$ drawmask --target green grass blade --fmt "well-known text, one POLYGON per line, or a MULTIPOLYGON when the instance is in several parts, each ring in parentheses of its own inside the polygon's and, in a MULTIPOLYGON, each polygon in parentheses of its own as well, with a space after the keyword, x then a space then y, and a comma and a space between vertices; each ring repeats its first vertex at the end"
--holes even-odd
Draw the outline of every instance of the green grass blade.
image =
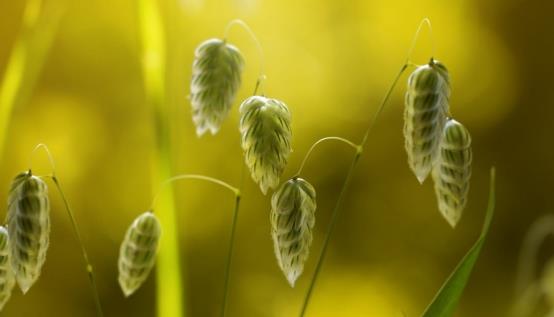
MULTIPOLYGON (((161 11, 161 1, 155 0, 139 0, 138 5, 138 12, 142 42, 143 55, 142 66, 147 103, 153 113, 156 145, 152 155, 152 181, 154 194, 159 191, 160 184, 172 176, 171 167, 170 125, 166 89, 166 73, 167 69, 166 46, 166 34, 161 11)), ((163 234, 160 243, 156 270, 157 284, 157 316, 175 316, 184 317, 186 312, 184 309, 185 293, 182 281, 182 268, 179 253, 177 218, 172 190, 166 190, 159 196, 156 211, 163 228, 163 234)))
POLYGON ((19 105, 25 103, 32 91, 38 78, 47 57, 56 34, 66 5, 61 2, 43 3, 43 0, 29 0, 26 4, 21 28, 7 63, 5 72, 0 83, 0 156, 3 152, 12 112, 19 105))
POLYGON ((493 166, 490 172, 490 181, 489 198, 485 221, 480 235, 478 239, 472 247, 460 262, 438 292, 433 300, 422 315, 424 317, 449 317, 453 315, 475 264, 477 260, 488 233, 494 212, 495 204, 495 170, 493 166))

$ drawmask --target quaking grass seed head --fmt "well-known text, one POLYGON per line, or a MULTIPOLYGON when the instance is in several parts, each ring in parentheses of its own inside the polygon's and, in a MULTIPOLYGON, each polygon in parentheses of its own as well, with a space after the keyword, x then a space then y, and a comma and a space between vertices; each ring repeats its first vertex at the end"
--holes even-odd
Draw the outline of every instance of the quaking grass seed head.
POLYGON ((11 245, 11 264, 15 274, 17 282, 23 293, 27 292, 40 276, 42 267, 46 259, 46 255, 49 244, 50 226, 50 209, 47 185, 43 180, 36 176, 32 175, 31 171, 19 173, 13 181, 9 195, 8 204, 8 214, 7 218, 9 238, 11 245))
POLYGON ((302 274, 305 263, 309 255, 309 250, 312 240, 312 230, 315 224, 316 198, 316 192, 312 185, 303 179, 299 178, 294 178, 281 185, 277 191, 273 194, 271 201, 271 211, 270 215, 271 225, 271 232, 274 245, 274 249, 278 264, 290 285, 294 287, 297 278, 302 274))
POLYGON ((143 283, 149 275, 155 263, 161 231, 161 226, 156 216, 152 212, 148 211, 136 218, 128 229, 121 245, 118 263, 119 276, 118 279, 121 289, 126 297, 132 295, 143 283))
POLYGON ((241 82, 241 74, 244 63, 243 57, 237 48, 223 40, 217 39, 209 39, 198 46, 195 52, 195 58, 193 64, 190 99, 191 99, 193 121, 196 127, 196 132, 199 137, 209 130, 213 134, 217 133, 223 121, 228 115, 241 82))
POLYGON ((472 158, 471 143, 471 137, 468 130, 460 123, 453 119, 449 119, 446 123, 444 128, 443 135, 441 139, 439 157, 436 165, 433 170, 432 176, 434 181, 439 210, 443 216, 453 228, 454 228, 460 219, 466 204, 470 183, 472 158))
POLYGON ((409 77, 405 99, 404 124, 405 148, 407 153, 409 166, 422 184, 429 174, 438 156, 438 149, 445 121, 448 113, 450 90, 448 71, 443 64, 432 59, 429 63, 418 67, 409 77))
POLYGON ((290 113, 286 105, 281 101, 261 96, 253 96, 246 99, 240 106, 240 112, 241 116, 240 121, 241 143, 244 153, 245 161, 251 173, 253 180, 258 183, 263 193, 266 194, 268 189, 277 187, 279 183, 279 179, 286 166, 291 149, 291 129, 290 125, 291 117, 290 113))
POLYGON ((4 226, 0 226, 0 312, 10 298, 15 284, 15 277, 11 266, 10 259, 10 249, 9 236, 8 232, 4 226))

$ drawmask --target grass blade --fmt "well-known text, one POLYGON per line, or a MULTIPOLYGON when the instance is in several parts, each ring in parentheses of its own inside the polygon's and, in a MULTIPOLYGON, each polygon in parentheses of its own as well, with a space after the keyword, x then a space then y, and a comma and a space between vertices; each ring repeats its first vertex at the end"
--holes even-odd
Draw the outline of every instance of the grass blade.
POLYGON ((438 292, 433 300, 421 317, 448 317, 452 316, 456 308, 479 255, 488 233, 494 212, 495 204, 495 168, 493 167, 490 172, 490 179, 489 200, 484 224, 479 238, 460 262, 438 292))
POLYGON ((44 65, 58 29, 59 23, 65 9, 64 4, 56 2, 47 4, 40 0, 29 0, 26 4, 21 29, 6 66, 5 72, 0 83, 0 154, 2 154, 6 141, 6 137, 12 112, 18 105, 23 104, 28 100, 44 65))
MULTIPOLYGON (((156 147, 152 154, 152 175, 153 193, 157 193, 160 185, 172 176, 171 167, 171 158, 169 113, 166 92, 166 34, 162 17, 161 2, 156 0, 139 0, 138 5, 138 14, 142 41, 143 55, 142 69, 147 102, 151 109, 153 115, 156 147)), ((157 275, 157 316, 185 316, 185 293, 182 281, 182 268, 179 253, 176 210, 174 204, 174 196, 172 191, 168 190, 161 194, 158 201, 157 214, 164 230, 163 237, 160 242, 156 271, 157 275)))

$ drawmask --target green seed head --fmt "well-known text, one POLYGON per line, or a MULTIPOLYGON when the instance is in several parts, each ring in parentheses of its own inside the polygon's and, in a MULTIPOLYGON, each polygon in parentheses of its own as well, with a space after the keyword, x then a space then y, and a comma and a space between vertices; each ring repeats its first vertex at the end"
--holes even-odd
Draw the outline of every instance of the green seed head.
POLYGON ((286 105, 281 101, 260 96, 252 96, 247 99, 241 104, 240 109, 241 117, 240 121, 241 143, 244 151, 245 161, 250 170, 253 180, 258 183, 263 193, 266 194, 268 189, 277 187, 279 183, 279 179, 286 166, 291 149, 290 138, 291 140, 290 113, 286 105))
POLYGON ((228 115, 236 94, 241 82, 241 74, 244 63, 242 55, 238 49, 222 40, 218 39, 209 39, 199 45, 195 52, 195 59, 193 64, 190 99, 191 98, 193 120, 196 126, 196 131, 198 136, 202 135, 208 130, 213 134, 217 133, 223 121, 228 115))
POLYGON ((0 226, 0 312, 8 300, 10 299, 15 282, 15 277, 11 266, 10 259, 10 249, 9 236, 8 232, 4 226, 0 226))
POLYGON ((49 213, 50 209, 47 184, 38 177, 34 176, 29 172, 20 173, 12 183, 8 201, 8 214, 7 219, 8 225, 9 239, 11 242, 11 261, 17 282, 23 292, 26 293, 39 277, 41 272, 41 269, 46 259, 46 255, 49 244, 50 226, 50 217, 49 213))
POLYGON ((151 212, 145 212, 135 219, 128 229, 121 245, 118 263, 119 275, 118 280, 123 293, 127 297, 133 294, 142 284, 147 278, 155 263, 158 248, 158 244, 161 234, 161 226, 155 215, 151 212))
POLYGON ((444 65, 432 59, 429 64, 418 67, 409 77, 407 92, 405 98, 404 125, 405 147, 407 152, 409 165, 420 183, 424 182, 431 170, 437 158, 439 145, 442 134, 442 130, 447 117, 450 91, 448 73, 444 65))
POLYGON ((316 194, 315 190, 311 184, 300 178, 296 178, 290 180, 285 183, 273 194, 271 202, 271 212, 270 216, 271 224, 271 232, 274 244, 274 249, 278 264, 291 286, 294 287, 296 280, 303 273, 304 264, 307 259, 309 254, 309 250, 312 240, 312 230, 315 224, 316 194))
POLYGON ((439 156, 436 165, 433 170, 432 176, 434 181, 439 210, 444 217, 452 227, 455 227, 461 217, 463 210, 466 205, 470 182, 472 157, 471 144, 471 138, 467 129, 460 123, 455 120, 451 119, 446 122, 440 146, 439 156))

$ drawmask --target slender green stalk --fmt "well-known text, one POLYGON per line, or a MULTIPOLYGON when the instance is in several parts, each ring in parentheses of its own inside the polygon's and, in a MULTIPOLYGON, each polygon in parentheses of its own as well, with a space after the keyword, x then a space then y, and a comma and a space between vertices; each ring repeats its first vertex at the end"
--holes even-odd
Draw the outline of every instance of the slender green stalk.
POLYGON ((83 258, 85 263, 92 294, 93 294, 96 310, 97 316, 102 317, 103 315, 101 304, 98 291, 94 272, 93 267, 90 261, 86 250, 72 210, 63 191, 58 179, 55 175, 52 175, 51 178, 55 185, 62 198, 64 205, 70 219, 71 224, 76 238, 80 246, 83 258))
POLYGON ((234 250, 234 242, 236 234, 236 229, 238 221, 239 212, 241 196, 240 192, 236 192, 235 202, 230 237, 228 251, 225 268, 224 287, 224 291, 222 305, 221 316, 226 316, 227 312, 227 307, 229 288, 230 274, 231 270, 232 258, 234 250))
MULTIPOLYGON (((318 258, 314 274, 310 282, 306 296, 301 309, 300 316, 303 317, 305 314, 317 280, 320 273, 325 256, 327 251, 330 238, 336 226, 336 222, 341 205, 345 194, 351 181, 355 169, 372 130, 379 116, 388 102, 392 93, 404 71, 411 65, 410 57, 414 49, 421 30, 424 25, 427 25, 430 31, 433 44, 433 54, 434 52, 434 40, 432 36, 432 28, 429 18, 424 18, 420 23, 413 38, 412 43, 408 51, 407 56, 403 65, 397 74, 385 95, 375 114, 371 119, 360 144, 352 161, 348 170, 336 203, 332 213, 330 222, 328 227, 326 233, 322 248, 318 258)), ((309 150, 311 151, 316 144, 309 150)))
MULTIPOLYGON (((159 191, 159 184, 171 177, 171 157, 169 123, 169 113, 167 109, 166 90, 166 53, 165 32, 159 6, 157 0, 138 0, 138 12, 141 31, 143 51, 143 77, 146 93, 147 103, 153 112, 156 149, 152 153, 152 174, 153 194, 159 191)), ((179 255, 177 220, 172 191, 167 191, 159 196, 157 214, 164 229, 164 236, 160 242, 157 266, 157 315, 161 317, 170 316, 185 316, 186 312, 184 308, 186 299, 181 270, 183 270, 179 255)))
POLYGON ((41 143, 37 145, 31 153, 30 164, 31 162, 32 156, 37 150, 42 148, 46 153, 51 167, 52 173, 49 177, 51 178, 57 189, 61 197, 71 223, 74 235, 81 249, 82 256, 85 263, 85 268, 87 272, 89 282, 94 299, 97 316, 102 317, 103 315, 101 304, 98 291, 92 264, 89 259, 88 254, 85 247, 73 212, 69 204, 65 194, 56 175, 55 162, 51 153, 47 146, 41 143))
POLYGON ((325 137, 320 139, 313 144, 312 145, 304 157, 304 158, 296 174, 297 178, 300 175, 307 161, 311 154, 318 145, 326 141, 338 141, 348 145, 358 152, 362 152, 362 148, 358 145, 354 143, 347 139, 340 137, 330 136, 332 137, 325 137))
POLYGON ((317 262, 314 274, 310 282, 306 296, 302 306, 300 317, 304 316, 307 310, 308 305, 312 295, 314 287, 321 270, 324 259, 325 258, 331 236, 336 226, 336 222, 345 194, 347 191, 354 173, 355 168, 360 158, 370 133, 375 123, 377 118, 384 108, 388 101, 395 87, 401 76, 407 67, 407 64, 404 64, 398 73, 389 89, 365 132, 362 142, 357 148, 356 154, 351 162, 334 208, 332 212, 330 223, 327 229, 321 252, 320 253, 317 262))
POLYGON ((59 22, 62 16, 63 8, 59 3, 50 4, 47 11, 43 6, 48 6, 41 0, 29 0, 26 5, 23 17, 22 27, 8 61, 6 69, 0 87, 0 156, 3 152, 10 119, 13 111, 18 105, 25 103, 36 82, 49 51, 58 28, 59 22))
POLYGON ((233 211, 233 215, 229 245, 225 268, 224 289, 224 293, 222 305, 221 315, 225 317, 226 311, 226 306, 228 294, 228 287, 230 276, 231 263, 234 246, 234 242, 239 211, 241 196, 240 190, 223 181, 209 176, 193 174, 183 174, 172 177, 167 180, 160 186, 160 190, 153 199, 151 209, 153 211, 155 207, 162 189, 174 182, 178 180, 200 180, 210 182, 216 184, 225 188, 232 192, 235 196, 235 202, 233 211))

